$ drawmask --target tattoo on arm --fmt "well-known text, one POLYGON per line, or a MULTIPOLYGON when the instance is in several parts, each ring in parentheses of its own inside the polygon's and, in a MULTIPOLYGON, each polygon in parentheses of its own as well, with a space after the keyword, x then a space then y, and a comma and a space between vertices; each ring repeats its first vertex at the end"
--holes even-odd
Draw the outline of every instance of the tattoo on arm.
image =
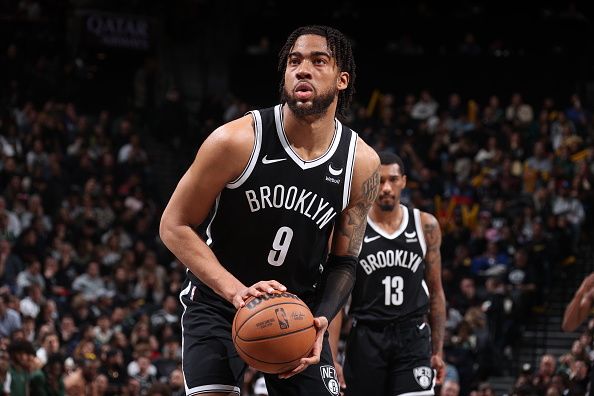
POLYGON ((346 214, 348 218, 348 224, 343 225, 340 230, 341 234, 349 238, 349 245, 347 254, 357 256, 361 247, 366 227, 366 219, 369 209, 377 197, 379 189, 380 176, 378 167, 368 179, 363 182, 362 187, 362 193, 360 198, 354 206, 349 209, 346 214))
POLYGON ((445 311, 445 298, 441 284, 441 256, 440 252, 441 240, 441 232, 437 223, 433 220, 423 225, 424 234, 427 245, 427 250, 425 258, 428 274, 428 285, 430 289, 430 312, 429 316, 432 333, 432 346, 433 354, 442 354, 446 312, 445 311))

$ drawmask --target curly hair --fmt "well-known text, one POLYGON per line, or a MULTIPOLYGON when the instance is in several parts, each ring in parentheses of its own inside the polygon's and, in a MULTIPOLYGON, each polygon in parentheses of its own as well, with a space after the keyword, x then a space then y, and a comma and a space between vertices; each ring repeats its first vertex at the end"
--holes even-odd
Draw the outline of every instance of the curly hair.
POLYGON ((288 56, 297 39, 303 35, 311 34, 321 36, 326 38, 329 50, 334 58, 340 71, 349 73, 350 79, 347 88, 339 92, 337 108, 337 113, 342 117, 346 117, 346 112, 350 105, 353 96, 355 92, 354 84, 356 77, 356 67, 353 55, 351 44, 347 37, 341 32, 329 26, 317 25, 310 25, 297 28, 289 36, 286 42, 279 53, 279 62, 278 69, 281 75, 280 93, 284 88, 285 82, 284 75, 287 65, 288 56))

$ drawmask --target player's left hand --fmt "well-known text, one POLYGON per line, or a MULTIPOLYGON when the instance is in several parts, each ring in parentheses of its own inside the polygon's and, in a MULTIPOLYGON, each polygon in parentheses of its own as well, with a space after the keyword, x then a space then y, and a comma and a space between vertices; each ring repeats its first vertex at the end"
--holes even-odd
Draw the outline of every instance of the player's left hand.
POLYGON ((279 374, 279 378, 286 379, 291 377, 303 371, 310 365, 319 363, 323 345, 323 339, 329 324, 327 318, 323 316, 314 318, 314 324, 317 330, 316 337, 310 356, 306 358, 302 358, 299 365, 294 369, 288 372, 279 374))
POLYGON ((431 360, 431 367, 436 370, 436 383, 440 385, 442 384, 445 377, 446 371, 445 363, 443 362, 442 358, 438 355, 432 355, 431 360))

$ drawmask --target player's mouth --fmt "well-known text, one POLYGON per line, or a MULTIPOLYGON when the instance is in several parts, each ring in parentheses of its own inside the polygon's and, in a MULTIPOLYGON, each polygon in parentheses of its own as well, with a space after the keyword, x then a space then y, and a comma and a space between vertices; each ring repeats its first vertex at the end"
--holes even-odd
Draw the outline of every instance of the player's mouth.
POLYGON ((313 88, 309 83, 303 82, 299 82, 296 86, 294 90, 295 94, 295 97, 299 100, 306 100, 310 99, 313 95, 313 88))
POLYGON ((395 200, 395 196, 394 195, 386 194, 384 195, 380 195, 379 200, 382 201, 387 201, 385 200, 393 201, 395 200))

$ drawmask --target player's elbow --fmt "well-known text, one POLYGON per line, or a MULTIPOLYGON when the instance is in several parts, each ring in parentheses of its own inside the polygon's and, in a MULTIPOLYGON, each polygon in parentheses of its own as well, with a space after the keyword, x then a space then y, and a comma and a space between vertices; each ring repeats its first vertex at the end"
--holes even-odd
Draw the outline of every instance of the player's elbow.
POLYGON ((172 241, 174 237, 175 231, 174 233, 175 226, 171 220, 170 215, 169 217, 166 212, 162 216, 160 221, 159 230, 159 236, 163 243, 168 247, 172 241))
POLYGON ((564 317, 561 327, 564 332, 570 332, 574 331, 577 326, 574 325, 574 323, 570 323, 570 321, 565 318, 564 317))

